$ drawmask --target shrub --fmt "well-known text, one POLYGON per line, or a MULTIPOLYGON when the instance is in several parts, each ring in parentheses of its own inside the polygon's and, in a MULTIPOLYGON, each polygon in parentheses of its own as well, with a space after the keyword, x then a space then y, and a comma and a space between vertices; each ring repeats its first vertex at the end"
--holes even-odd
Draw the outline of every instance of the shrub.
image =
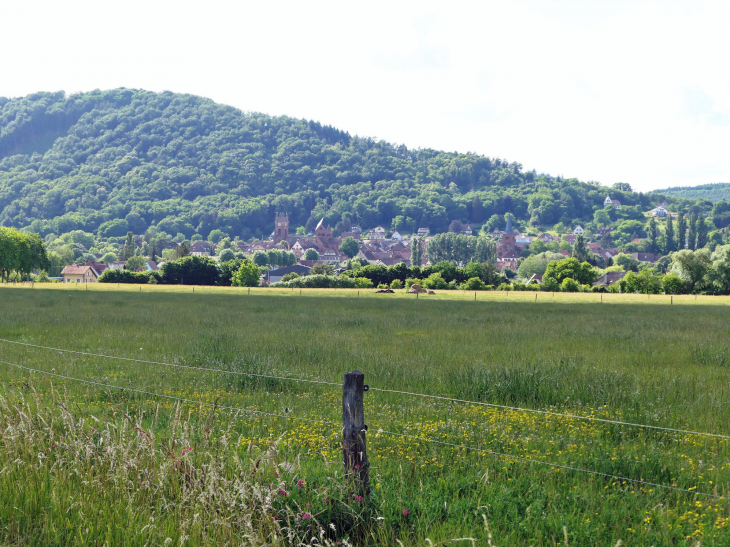
POLYGON ((423 283, 423 287, 427 289, 447 289, 448 285, 439 272, 431 274, 423 283))
POLYGON ((399 279, 394 279, 391 283, 390 288, 395 290, 396 289, 402 289, 404 285, 402 281, 399 279))
POLYGON ((497 288, 497 290, 502 291, 511 291, 512 289, 512 285, 508 283, 501 283, 497 288))
POLYGON ((571 278, 565 278, 561 285, 561 291, 566 292, 579 292, 580 288, 580 284, 575 280, 571 278))
POLYGON ((287 282, 297 278, 301 276, 295 272, 291 272, 287 274, 286 274, 282 277, 281 282, 287 282))
POLYGON ((161 280, 160 276, 158 272, 136 272, 128 270, 118 269, 106 269, 100 276, 97 281, 100 283, 137 284, 148 284, 150 276, 154 276, 158 282, 161 280))
POLYGON ((378 286, 378 289, 386 289, 390 287, 388 285, 384 283, 380 283, 378 286))
POLYGON ((463 287, 464 290, 473 291, 478 291, 487 290, 487 287, 480 278, 476 277, 469 278, 464 284, 463 287))
POLYGON ((286 282, 278 282, 271 285, 273 287, 302 288, 368 288, 370 287, 357 286, 365 284, 364 279, 372 288, 372 283, 369 279, 363 278, 350 278, 321 275, 309 275, 296 278, 286 282))
POLYGON ((364 289, 373 288, 374 286, 373 282, 369 278, 363 277, 357 277, 352 279, 355 283, 355 288, 360 289, 364 289))
POLYGON ((664 276, 662 280, 662 286, 664 290, 665 294, 673 295, 676 294, 682 294, 685 290, 685 284, 683 280, 674 274, 669 274, 664 276))
POLYGON ((231 281, 231 286, 255 287, 259 285, 260 279, 260 271, 258 266, 253 262, 249 260, 244 260, 241 264, 240 268, 233 275, 231 281))

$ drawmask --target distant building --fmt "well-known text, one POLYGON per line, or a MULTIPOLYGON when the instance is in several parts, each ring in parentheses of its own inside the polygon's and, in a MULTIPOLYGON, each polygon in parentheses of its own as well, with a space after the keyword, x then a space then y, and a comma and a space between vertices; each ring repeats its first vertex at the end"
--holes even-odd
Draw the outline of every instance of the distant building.
POLYGON ((273 236, 273 240, 277 243, 288 238, 289 236, 289 224, 288 215, 285 213, 277 213, 275 219, 275 226, 273 236))
POLYGON ((573 231, 574 236, 575 235, 583 235, 585 232, 581 225, 577 225, 573 231))
POLYGON ((401 241, 403 240, 403 236, 397 231, 394 231, 392 235, 391 234, 391 239, 398 240, 396 241, 401 241))
POLYGON ((64 283, 93 283, 97 281, 98 275, 91 266, 72 265, 64 267, 61 273, 64 283))
POLYGON ((329 225, 325 226, 324 222, 325 220, 323 216, 317 225, 315 229, 315 236, 322 237, 332 237, 332 231, 329 225))
POLYGON ((609 286, 614 284, 624 278, 627 272, 607 272, 596 280, 593 284, 593 286, 609 286))
POLYGON ((606 196, 605 200, 604 201, 604 208, 607 207, 612 206, 616 209, 620 209, 621 205, 620 201, 611 199, 610 196, 606 196))
POLYGON ((308 275, 311 269, 310 267, 299 264, 291 266, 279 268, 275 270, 268 272, 269 283, 275 283, 280 281, 286 275, 290 273, 295 273, 302 276, 308 275))
POLYGON ((210 256, 211 252, 211 246, 205 241, 200 240, 193 242, 190 246, 190 254, 193 256, 210 256))
POLYGON ((425 236, 429 236, 430 234, 430 229, 427 227, 422 227, 417 229, 417 235, 422 237, 425 236))
POLYGON ((385 239, 385 229, 381 226, 377 226, 377 227, 367 232, 367 239, 385 239))
POLYGON ((650 211, 653 216, 655 217, 664 218, 668 216, 668 211, 667 209, 659 205, 650 211))

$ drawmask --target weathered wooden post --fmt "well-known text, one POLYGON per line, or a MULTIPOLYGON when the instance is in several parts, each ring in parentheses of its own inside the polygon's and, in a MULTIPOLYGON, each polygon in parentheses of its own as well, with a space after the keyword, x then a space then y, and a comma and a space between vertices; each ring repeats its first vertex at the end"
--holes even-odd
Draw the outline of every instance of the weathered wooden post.
POLYGON ((345 471, 345 476, 354 478, 358 482, 357 489, 362 495, 368 495, 370 491, 369 480, 369 463, 366 451, 366 433, 367 427, 364 422, 364 391, 368 391, 368 386, 364 384, 364 373, 358 370, 345 373, 343 387, 343 455, 345 471))

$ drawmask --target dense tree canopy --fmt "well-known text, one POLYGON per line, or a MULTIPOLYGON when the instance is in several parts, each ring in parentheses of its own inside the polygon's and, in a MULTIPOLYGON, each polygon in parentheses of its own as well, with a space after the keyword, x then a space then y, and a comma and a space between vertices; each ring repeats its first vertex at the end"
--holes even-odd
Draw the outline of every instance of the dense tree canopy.
MULTIPOLYGON (((605 211, 611 221, 636 219, 657 197, 634 193, 628 187, 612 188, 523 171, 520 164, 483 156, 416 149, 360 137, 311 121, 244 112, 197 96, 126 89, 73 94, 38 93, 21 98, 0 100, 0 226, 29 227, 43 236, 81 230, 104 237, 122 237, 129 231, 140 235, 152 227, 161 232, 216 241, 226 236, 248 238, 270 234, 275 211, 288 213, 293 229, 312 229, 321 216, 339 232, 356 221, 364 228, 380 225, 408 232, 427 226, 433 234, 446 231, 452 220, 479 227, 486 221, 490 230, 504 223, 504 214, 510 210, 519 222, 547 225, 591 220, 608 193, 625 204, 621 211, 605 211)), ((633 236, 633 225, 620 232, 633 236)))

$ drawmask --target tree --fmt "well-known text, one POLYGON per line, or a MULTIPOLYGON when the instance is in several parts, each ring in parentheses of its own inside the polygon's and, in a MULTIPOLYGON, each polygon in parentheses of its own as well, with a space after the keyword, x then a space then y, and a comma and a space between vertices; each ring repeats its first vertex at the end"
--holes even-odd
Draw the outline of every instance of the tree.
POLYGON ((209 233, 208 240, 209 242, 217 244, 219 241, 228 236, 229 235, 219 229, 214 229, 209 233))
POLYGON ((587 262, 591 253, 585 245, 584 237, 581 235, 576 236, 576 241, 573 247, 573 251, 572 256, 576 258, 580 262, 587 262))
POLYGON ((219 273, 216 263, 212 258, 201 256, 188 256, 176 261, 166 262, 162 267, 162 281, 167 284, 204 285, 216 285, 218 281, 219 273))
POLYGON ((679 212, 678 215, 677 225, 676 248, 677 250, 681 250, 687 248, 687 225, 686 220, 682 212, 679 212))
POLYGON ((233 276, 231 282, 232 286, 254 287, 259 285, 260 279, 260 271, 258 266, 252 261, 247 259, 242 262, 237 272, 233 276))
POLYGON ((708 228, 704 216, 700 215, 697 221, 697 239, 696 248, 700 249, 706 246, 708 241, 708 228))
POLYGON ((673 254, 670 272, 678 276, 686 285, 688 291, 692 292, 697 288, 704 284, 707 273, 711 266, 710 253, 708 249, 700 249, 696 251, 692 251, 688 249, 684 249, 673 254))
POLYGON ((266 252, 269 265, 276 266, 280 265, 283 261, 282 251, 275 249, 271 249, 266 252))
POLYGON ((603 237, 600 242, 602 250, 603 249, 609 249, 613 248, 613 241, 612 236, 610 231, 606 233, 605 233, 603 237))
POLYGON ((687 248, 694 251, 697 245, 697 219, 694 213, 691 213, 689 219, 687 234, 687 248))
POLYGON ((681 278, 674 274, 667 274, 662 279, 662 286, 665 294, 670 295, 678 294, 682 294, 685 289, 685 285, 681 278))
POLYGON ((677 250, 676 245, 673 222, 671 213, 669 214, 665 231, 665 248, 664 250, 667 254, 676 250, 677 250))
POLYGON ((625 271, 629 271, 638 272, 639 270, 640 262, 636 259, 634 259, 631 255, 624 253, 618 253, 613 259, 614 264, 621 267, 625 271))
POLYGON ((654 275, 650 268, 645 268, 637 274, 630 270, 621 281, 623 290, 628 293, 651 294, 659 294, 663 291, 662 284, 662 277, 654 275))
POLYGON ((239 269, 244 260, 235 258, 227 261, 221 261, 219 265, 219 276, 217 284, 221 286, 231 286, 233 277, 239 269))
POLYGON ((478 277, 470 277, 467 281, 463 286, 463 290, 473 291, 477 291, 486 290, 486 286, 482 280, 478 277))
POLYGON ((313 248, 310 248, 305 251, 304 258, 305 260, 316 261, 314 260, 319 260, 320 256, 317 250, 313 248))
POLYGON ((310 275, 332 275, 334 269, 334 265, 327 263, 319 262, 314 264, 310 271, 310 275))
POLYGON ((186 242, 181 242, 175 249, 175 255, 177 259, 189 256, 191 252, 189 244, 186 242))
POLYGON ((126 262, 127 259, 135 255, 136 247, 134 240, 134 236, 132 232, 128 230, 125 242, 120 250, 119 255, 119 259, 126 262))
POLYGON ((351 259, 358 254, 360 248, 359 244, 355 238, 351 236, 346 236, 343 240, 340 246, 339 245, 339 250, 349 257, 351 259))
POLYGON ((414 237, 411 243, 411 266, 422 266, 422 238, 414 237))
POLYGON ((125 264, 125 269, 132 271, 136 271, 144 266, 146 260, 141 256, 133 256, 128 258, 125 264))
POLYGON ((221 263, 223 262, 227 262, 235 259, 235 254, 233 250, 231 249, 225 249, 220 253, 219 258, 221 263))
POLYGON ((548 265, 550 262, 562 260, 565 258, 563 254, 547 251, 526 258, 517 269, 520 277, 525 280, 529 279, 534 275, 544 275, 548 265))
POLYGON ((712 282, 720 292, 727 293, 730 289, 730 245, 717 246, 711 257, 711 267, 709 275, 712 282))
POLYGON ((483 205, 478 195, 472 200, 471 209, 471 221, 475 223, 480 223, 483 221, 484 215, 483 205))
POLYGON ((33 269, 48 270, 52 265, 46 253, 45 243, 38 233, 21 232, 12 228, 0 227, 0 281, 9 281, 10 274, 14 272, 21 276, 28 276, 33 269))
POLYGON ((254 252, 253 257, 253 261, 256 266, 265 266, 268 264, 269 258, 266 252, 260 250, 254 252))
POLYGON ((596 272, 590 264, 586 262, 581 263, 575 258, 571 257, 562 260, 549 262, 542 280, 551 279, 556 283, 561 284, 565 278, 570 278, 582 285, 586 284, 591 285, 598 277, 596 272))
POLYGON ((658 231, 656 222, 654 217, 652 216, 648 223, 647 229, 648 249, 650 253, 656 253, 658 250, 657 242, 658 238, 658 231))

